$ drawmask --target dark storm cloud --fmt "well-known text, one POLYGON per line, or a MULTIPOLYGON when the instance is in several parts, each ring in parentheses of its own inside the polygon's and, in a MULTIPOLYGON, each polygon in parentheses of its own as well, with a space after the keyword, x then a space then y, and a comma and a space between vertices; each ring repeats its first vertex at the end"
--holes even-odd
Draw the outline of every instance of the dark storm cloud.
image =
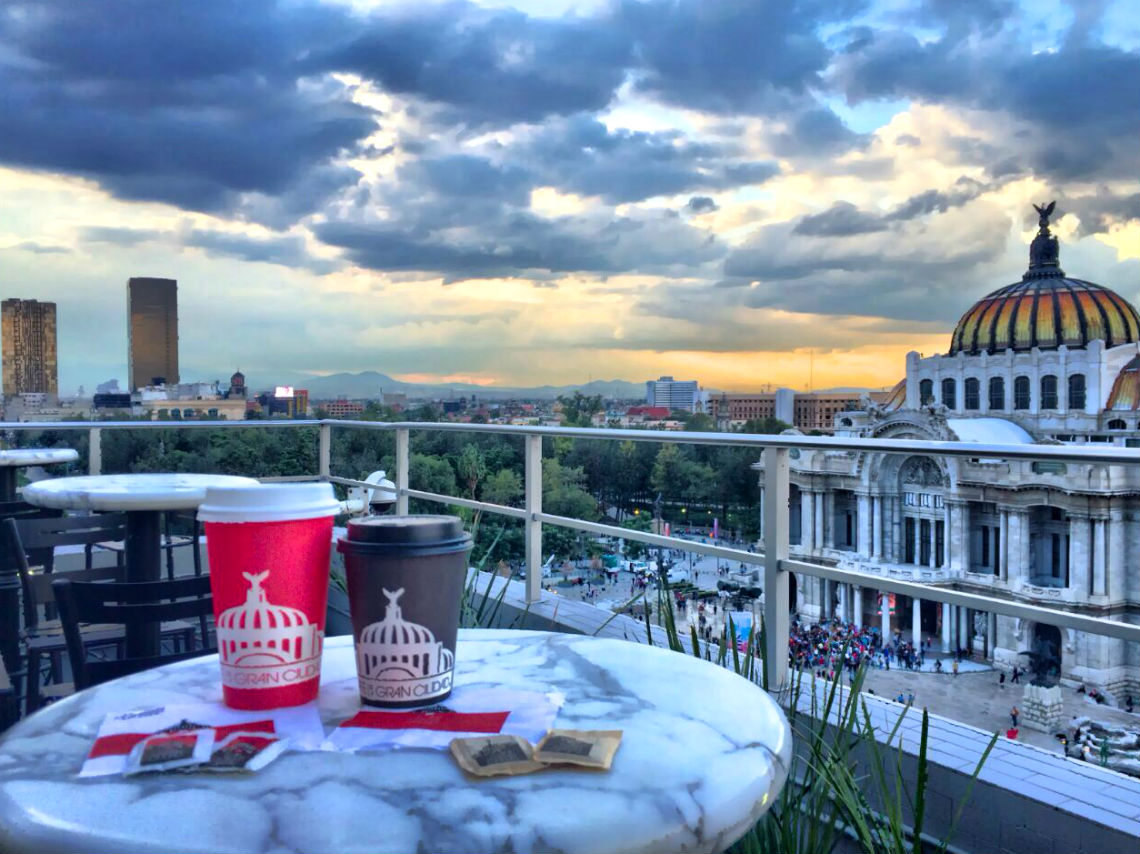
MULTIPOLYGON (((1012 138, 1007 134, 993 146, 1000 154, 976 162, 997 167, 991 175, 1028 172, 1054 180, 1132 179, 1140 168, 1140 151, 1135 144, 1135 81, 1140 70, 1140 53, 1088 42, 1086 32, 1077 44, 1070 40, 1057 50, 1034 50, 1008 30, 997 31, 1003 19, 1002 4, 988 14, 977 11, 977 4, 969 4, 974 13, 954 18, 941 39, 925 42, 903 31, 878 31, 869 37, 862 32, 858 46, 838 59, 833 76, 852 102, 884 98, 914 98, 931 103, 948 103, 1007 115, 1027 126, 1026 133, 1012 138), (968 28, 970 38, 963 38, 963 28, 968 28)), ((957 8, 957 3, 943 5, 948 9, 957 8)))
POLYGON ((295 236, 273 237, 262 238, 213 230, 194 229, 180 236, 180 245, 201 249, 213 256, 228 257, 251 262, 269 263, 294 268, 304 268, 318 274, 331 272, 341 266, 336 262, 314 257, 309 254, 302 238, 295 236))
POLYGON ((887 226, 879 216, 861 211, 854 205, 846 201, 838 201, 823 213, 802 217, 793 230, 794 234, 809 236, 848 236, 885 230, 887 226))
POLYGON ((17 250, 30 252, 36 254, 69 254, 72 250, 64 246, 40 244, 34 241, 24 241, 17 244, 12 248, 17 250))
MULTIPOLYGON (((240 3, 210 0, 174 7, 138 0, 115 3, 42 2, 10 5, 0 14, 0 35, 10 61, 0 65, 0 161, 20 167, 66 172, 92 178, 120 198, 156 200, 202 211, 234 212, 244 193, 283 195, 340 151, 350 149, 376 126, 370 112, 348 101, 342 86, 301 86, 295 63, 312 45, 333 37, 348 23, 343 14, 326 8, 252 0, 240 3)), ((352 170, 341 173, 342 184, 357 179, 352 170)))
POLYGON ((786 157, 794 157, 806 155, 834 155, 866 144, 869 136, 851 131, 835 113, 823 107, 816 107, 802 112, 791 121, 787 131, 773 135, 769 142, 775 154, 786 157))
POLYGON ((822 213, 802 217, 792 230, 793 234, 814 237, 843 237, 884 231, 894 222, 907 221, 934 213, 943 213, 966 204, 974 199, 981 193, 993 187, 962 175, 950 191, 928 190, 910 197, 892 210, 884 214, 862 211, 850 202, 840 200, 822 213))
POLYGON ((305 63, 311 69, 352 71, 377 82, 390 92, 415 96, 451 108, 451 118, 476 124, 538 121, 548 116, 598 110, 607 105, 621 82, 631 58, 631 43, 626 33, 589 18, 537 19, 513 10, 486 10, 464 1, 430 5, 406 6, 396 11, 382 10, 358 24, 358 35, 346 43, 314 53, 305 63))
POLYGON ((962 212, 953 226, 943 225, 937 230, 898 220, 882 230, 874 229, 844 236, 825 229, 813 234, 800 231, 800 223, 775 223, 758 229, 745 243, 730 253, 723 264, 726 278, 717 284, 720 290, 738 294, 730 298, 751 308, 776 308, 809 313, 878 315, 897 319, 954 320, 968 303, 963 303, 963 282, 974 288, 991 290, 996 274, 990 266, 1004 254, 1010 221, 995 209, 982 207, 967 216, 962 212), (950 241, 943 238, 943 232, 953 233, 950 241))
POLYGON ((175 247, 187 247, 199 249, 214 257, 225 257, 252 262, 260 262, 306 269, 318 274, 325 274, 338 268, 341 264, 309 255, 303 238, 297 236, 261 237, 207 229, 195 229, 188 226, 175 231, 118 227, 93 226, 79 229, 79 237, 82 242, 108 244, 129 248, 145 243, 158 242, 175 247))
POLYGON ((694 196, 689 199, 685 206, 686 213, 695 214, 701 214, 715 211, 719 209, 714 199, 706 196, 694 196))
POLYGON ((398 221, 330 222, 314 225, 315 235, 325 243, 344 249, 349 260, 362 267, 382 271, 413 271, 439 275, 450 281, 523 275, 538 277, 578 272, 606 275, 636 270, 664 274, 718 260, 725 253, 721 244, 709 235, 682 222, 674 213, 660 211, 622 217, 606 215, 545 219, 521 210, 484 204, 456 213, 454 202, 447 202, 453 214, 443 227, 433 204, 423 207, 406 206, 398 221))
POLYGON ((578 115, 561 120, 552 121, 525 141, 506 149, 502 155, 528 166, 538 183, 583 195, 598 196, 613 204, 639 201, 659 195, 671 195, 701 189, 726 189, 762 183, 779 173, 779 165, 769 161, 755 161, 743 156, 738 145, 726 142, 715 144, 689 141, 679 132, 645 132, 620 129, 611 130, 593 116, 578 115))
POLYGON ((1101 188, 1097 193, 1085 196, 1067 198, 1063 196, 1058 200, 1057 207, 1058 214, 1073 213, 1079 217, 1080 225, 1077 232, 1080 237, 1098 233, 1105 233, 1113 225, 1140 219, 1140 193, 1128 195, 1115 195, 1105 188, 1101 188))
POLYGON ((164 233, 158 230, 123 227, 93 226, 79 229, 79 239, 86 243, 104 243, 127 247, 133 246, 146 242, 154 241, 163 237, 164 233))
POLYGON ((760 113, 798 101, 811 88, 818 87, 830 54, 815 31, 823 6, 808 7, 783 0, 748 0, 652 2, 621 0, 614 10, 614 22, 633 39, 640 69, 635 79, 637 88, 668 103, 725 114, 760 113))

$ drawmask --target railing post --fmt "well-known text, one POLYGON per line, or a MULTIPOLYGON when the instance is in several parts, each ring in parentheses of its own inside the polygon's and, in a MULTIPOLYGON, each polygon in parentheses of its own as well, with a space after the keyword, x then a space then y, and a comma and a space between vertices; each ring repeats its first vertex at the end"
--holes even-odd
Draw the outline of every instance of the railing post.
POLYGON ((319 427, 319 449, 318 453, 319 459, 319 473, 320 480, 327 482, 330 476, 331 444, 331 424, 323 423, 319 427))
POLYGON ((789 450, 785 448, 766 448, 764 452, 764 528, 765 532, 764 551, 764 623, 766 642, 764 657, 768 691, 777 691, 785 684, 787 677, 789 631, 790 593, 788 572, 780 568, 780 562, 786 560, 789 554, 788 504, 789 498, 789 450))
POLYGON ((102 463, 101 428, 89 428, 89 445, 88 449, 89 463, 89 475, 100 475, 102 471, 102 463))
POLYGON ((525 522, 525 553, 527 570, 525 600, 528 604, 539 601, 541 597, 542 568, 542 524, 538 517, 542 510, 542 437, 538 435, 526 435, 525 440, 525 460, 524 464, 525 484, 525 509, 527 514, 525 522))
POLYGON ((396 428, 396 515, 407 515, 409 508, 409 499, 406 492, 409 487, 409 428, 396 428))

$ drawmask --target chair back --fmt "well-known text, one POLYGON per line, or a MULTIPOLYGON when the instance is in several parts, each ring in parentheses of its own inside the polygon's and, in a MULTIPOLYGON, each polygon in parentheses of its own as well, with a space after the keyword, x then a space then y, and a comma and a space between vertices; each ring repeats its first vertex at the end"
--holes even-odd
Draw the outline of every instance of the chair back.
POLYGON ((63 516, 62 510, 39 507, 20 500, 0 501, 0 572, 17 572, 19 563, 15 558, 15 554, 9 544, 10 536, 9 527, 2 522, 10 518, 22 520, 37 519, 58 518, 63 516))
MULTIPOLYGON (((54 550, 57 546, 80 545, 87 547, 102 542, 124 539, 126 531, 126 515, 121 513, 78 517, 63 517, 42 519, 17 517, 4 520, 7 530, 8 550, 18 570, 22 589, 25 628, 32 631, 39 622, 39 606, 53 604, 47 587, 48 581, 32 582, 36 575, 50 576, 54 570, 54 550), (40 567, 40 573, 33 572, 33 567, 40 567)), ((117 576, 97 575, 92 580, 117 576)), ((88 561, 86 573, 93 572, 88 561)))
MULTIPOLYGON (((89 660, 80 628, 80 623, 118 624, 128 627, 201 617, 213 612, 209 575, 150 582, 83 582, 62 578, 53 579, 51 587, 58 607, 76 688, 83 689, 116 678, 164 664, 199 656, 215 651, 214 647, 165 655, 105 660, 89 660)), ((202 638, 203 646, 209 641, 202 638)))

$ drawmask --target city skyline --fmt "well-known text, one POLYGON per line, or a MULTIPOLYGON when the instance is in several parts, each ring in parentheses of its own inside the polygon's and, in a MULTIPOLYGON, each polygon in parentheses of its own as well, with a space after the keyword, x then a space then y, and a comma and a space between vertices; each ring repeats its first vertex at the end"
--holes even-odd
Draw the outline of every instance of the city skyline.
POLYGON ((1129 85, 1140 68, 1140 28, 1121 4, 759 3, 536 3, 510 4, 193 4, 174 24, 145 5, 130 19, 48 3, 13 4, 0 14, 0 75, 14 107, 0 116, 0 291, 58 304, 60 387, 66 392, 116 377, 128 385, 121 287, 131 275, 163 276, 179 280, 180 374, 189 379, 223 378, 239 367, 254 376, 379 371, 404 380, 526 386, 677 375, 720 389, 886 387, 903 377, 906 351, 948 352, 950 331, 975 299, 1020 277, 1035 223, 1029 203, 1056 199, 1065 270, 1140 303, 1140 156, 1134 143, 1140 108, 1129 85))

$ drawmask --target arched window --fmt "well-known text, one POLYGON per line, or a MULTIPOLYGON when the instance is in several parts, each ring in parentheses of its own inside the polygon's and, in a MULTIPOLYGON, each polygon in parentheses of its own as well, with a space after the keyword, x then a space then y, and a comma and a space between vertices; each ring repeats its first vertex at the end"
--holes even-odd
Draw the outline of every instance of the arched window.
POLYGON ((1015 378, 1014 385, 1014 409, 1019 410, 1030 409, 1030 379, 1026 376, 1020 376, 1015 378))
POLYGON ((933 403, 934 399, 933 394, 933 381, 929 379, 925 379, 920 381, 919 389, 920 393, 920 404, 925 405, 933 403))
POLYGON ((956 382, 953 378, 942 379, 941 386, 941 399, 943 405, 952 410, 956 409, 956 382))
POLYGON ((1053 375, 1046 375, 1041 378, 1041 388, 1040 409, 1058 409, 1058 384, 1057 377, 1053 375))
POLYGON ((967 410, 976 410, 980 409, 980 384, 978 378, 967 378, 964 383, 964 408, 967 410))
POLYGON ((1001 377, 991 377, 988 386, 988 408, 991 410, 1005 410, 1004 385, 1004 379, 1001 377))
POLYGON ((1068 377, 1068 401, 1067 405, 1069 409, 1084 409, 1086 405, 1086 382, 1085 375, 1081 374, 1073 374, 1068 377))
POLYGON ((1126 422, 1122 419, 1112 419, 1107 424, 1107 428, 1111 430, 1123 430, 1127 429, 1126 422))

